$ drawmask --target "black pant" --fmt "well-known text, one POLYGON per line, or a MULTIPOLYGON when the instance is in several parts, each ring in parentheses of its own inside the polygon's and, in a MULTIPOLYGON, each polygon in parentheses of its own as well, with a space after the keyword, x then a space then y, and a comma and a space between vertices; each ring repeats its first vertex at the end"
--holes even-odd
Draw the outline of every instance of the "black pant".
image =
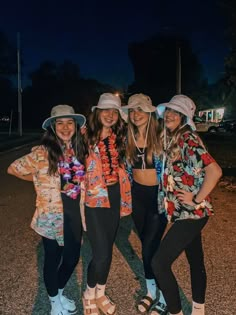
POLYGON ((157 202, 158 194, 158 186, 145 186, 135 182, 133 182, 132 189, 132 200, 133 210, 132 215, 142 246, 142 256, 144 268, 145 278, 148 279, 154 279, 155 277, 152 270, 151 263, 154 254, 158 248, 166 226, 167 222, 166 216, 158 213, 158 206, 157 202))
POLYGON ((192 295, 193 301, 200 303, 204 303, 205 299, 206 283, 206 275, 202 245, 201 235, 201 231, 209 219, 207 217, 202 219, 194 220, 189 219, 176 221, 170 228, 162 241, 158 250, 155 254, 152 261, 153 270, 165 298, 169 312, 175 314, 181 311, 181 303, 177 281, 171 269, 172 264, 183 251, 185 251, 190 268, 191 278, 192 295))
POLYGON ((87 231, 88 238, 90 242, 92 250, 92 259, 89 264, 88 268, 87 281, 88 286, 94 288, 98 284, 102 285, 106 284, 109 272, 112 259, 112 254, 113 246, 117 232, 119 224, 120 216, 120 187, 118 183, 108 187, 108 195, 110 203, 110 208, 101 208, 99 207, 95 208, 85 207, 85 215, 87 231))
POLYGON ((68 281, 76 266, 79 260, 80 254, 81 243, 82 233, 82 228, 79 204, 79 199, 74 200, 68 197, 64 194, 62 194, 62 198, 64 210, 64 246, 59 246, 56 240, 53 240, 43 237, 43 244, 45 253, 44 264, 44 280, 47 291, 49 296, 56 296, 58 293, 58 289, 63 289, 68 281))

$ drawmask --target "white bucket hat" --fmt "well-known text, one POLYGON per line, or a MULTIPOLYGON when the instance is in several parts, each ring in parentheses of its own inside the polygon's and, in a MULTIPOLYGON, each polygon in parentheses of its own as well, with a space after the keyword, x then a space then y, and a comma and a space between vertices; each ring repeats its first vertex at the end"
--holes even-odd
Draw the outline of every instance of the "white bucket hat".
POLYGON ((149 113, 151 112, 155 112, 157 107, 153 106, 151 98, 145 94, 139 93, 140 94, 135 94, 129 97, 128 101, 128 105, 124 106, 122 106, 122 111, 123 109, 125 113, 128 113, 128 110, 131 109, 139 108, 145 112, 149 113))
POLYGON ((45 130, 50 126, 53 121, 60 117, 63 118, 72 118, 82 127, 85 125, 86 121, 86 117, 80 114, 75 114, 74 108, 68 105, 57 105, 53 107, 51 111, 51 116, 44 121, 42 125, 42 128, 45 130))
POLYGON ((193 117, 196 109, 196 105, 194 103, 188 96, 182 95, 176 95, 167 103, 159 104, 157 107, 157 112, 158 116, 162 118, 164 117, 164 113, 166 108, 169 108, 181 113, 187 117, 187 124, 194 130, 196 130, 196 127, 193 121, 193 117))
POLYGON ((100 97, 97 105, 92 107, 91 109, 93 112, 96 108, 101 109, 117 109, 119 112, 123 120, 127 121, 127 115, 122 111, 121 100, 119 96, 111 93, 102 93, 100 97))

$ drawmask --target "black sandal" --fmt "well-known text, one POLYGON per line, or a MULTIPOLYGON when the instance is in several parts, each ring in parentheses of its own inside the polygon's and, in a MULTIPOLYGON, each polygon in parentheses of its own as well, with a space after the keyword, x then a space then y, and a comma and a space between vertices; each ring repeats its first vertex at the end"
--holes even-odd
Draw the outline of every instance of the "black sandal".
POLYGON ((137 308, 140 314, 145 314, 149 312, 149 311, 155 303, 156 301, 156 299, 153 300, 150 296, 144 296, 140 301, 137 306, 137 308), (139 306, 143 307, 144 309, 142 312, 139 308, 139 306))

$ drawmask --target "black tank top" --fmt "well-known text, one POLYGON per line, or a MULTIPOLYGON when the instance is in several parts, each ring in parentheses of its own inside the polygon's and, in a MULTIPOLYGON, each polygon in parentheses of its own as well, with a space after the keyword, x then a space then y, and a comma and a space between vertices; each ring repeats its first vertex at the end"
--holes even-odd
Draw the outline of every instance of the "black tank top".
POLYGON ((144 153, 140 153, 140 151, 143 152, 143 148, 139 148, 139 151, 136 147, 136 157, 134 161, 133 168, 136 169, 142 169, 143 167, 142 168, 143 162, 143 158, 144 156, 145 165, 145 169, 154 169, 155 167, 153 159, 151 164, 148 164, 147 157, 147 151, 145 147, 144 153))

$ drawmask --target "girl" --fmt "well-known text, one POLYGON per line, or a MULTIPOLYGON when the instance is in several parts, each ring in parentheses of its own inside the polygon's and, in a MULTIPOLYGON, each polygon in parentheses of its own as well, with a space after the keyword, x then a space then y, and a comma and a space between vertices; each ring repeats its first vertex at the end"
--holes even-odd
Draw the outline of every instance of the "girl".
POLYGON ((32 221, 31 226, 42 238, 45 255, 43 272, 45 285, 51 304, 51 315, 64 315, 76 313, 76 307, 74 301, 67 298, 62 294, 65 286, 79 261, 82 232, 81 218, 79 209, 80 197, 80 185, 84 178, 84 162, 86 151, 81 138, 80 129, 85 123, 85 117, 79 114, 75 114, 74 110, 71 106, 65 105, 58 105, 52 108, 51 117, 45 120, 42 126, 45 131, 43 136, 41 145, 32 149, 32 152, 18 159, 11 164, 8 169, 8 173, 24 180, 33 181, 37 195, 36 204, 36 210, 32 221))
POLYGON ((133 208, 132 216, 140 239, 142 244, 142 254, 146 284, 146 294, 141 300, 138 305, 138 309, 141 314, 147 313, 155 303, 162 314, 166 314, 166 305, 161 290, 159 293, 159 298, 157 302, 157 287, 154 274, 151 265, 151 261, 154 254, 158 247, 166 226, 167 221, 164 214, 159 213, 158 204, 158 185, 160 180, 161 170, 161 164, 160 155, 162 151, 162 147, 160 139, 160 127, 155 113, 156 109, 153 105, 149 96, 142 94, 135 94, 130 97, 127 106, 123 106, 122 109, 129 112, 128 121, 128 131, 126 153, 127 168, 132 184, 132 202, 133 208))
MULTIPOLYGON (((204 263, 201 234, 202 229, 206 224, 209 218, 213 213, 212 205, 209 196, 208 196, 217 183, 222 174, 221 168, 219 166, 206 150, 200 138, 195 132, 195 126, 193 121, 193 117, 195 112, 195 104, 190 98, 184 95, 176 95, 167 103, 159 105, 157 109, 159 116, 164 118, 164 135, 163 142, 165 151, 163 165, 164 163, 163 178, 163 189, 165 197, 165 209, 168 219, 172 224, 161 243, 159 248, 155 254, 152 263, 153 269, 164 295, 170 314, 183 315, 177 282, 171 268, 173 263, 184 250, 190 267, 192 294, 193 301, 192 308, 192 315, 205 315, 204 307, 206 286, 206 273, 204 263)), ((159 314, 158 310, 151 311, 151 315, 159 314)))
POLYGON ((125 148, 124 140, 126 128, 123 120, 125 116, 121 110, 121 102, 119 97, 110 93, 105 93, 100 96, 97 106, 92 107, 92 112, 89 118, 86 137, 89 150, 89 154, 86 160, 85 197, 85 217, 87 233, 92 249, 92 259, 88 266, 87 281, 87 287, 83 297, 84 315, 92 314, 99 315, 99 310, 108 315, 116 313, 116 306, 105 294, 105 289, 112 258, 112 250, 119 224, 120 216, 131 214, 131 192, 129 180, 124 168, 123 160, 124 156, 125 148))

